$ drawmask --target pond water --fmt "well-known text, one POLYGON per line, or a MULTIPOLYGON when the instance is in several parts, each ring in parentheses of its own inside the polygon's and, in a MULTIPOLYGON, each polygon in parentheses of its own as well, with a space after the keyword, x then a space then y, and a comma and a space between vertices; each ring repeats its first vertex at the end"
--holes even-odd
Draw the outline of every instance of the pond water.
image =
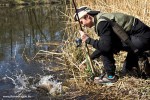
MULTIPOLYGON (((32 80, 37 80, 34 78, 41 76, 45 76, 43 75, 51 74, 44 71, 44 65, 35 61, 34 60, 30 61, 35 55, 39 50, 49 50, 54 49, 45 45, 45 46, 40 47, 36 46, 37 41, 38 42, 53 42, 57 41, 58 42, 62 40, 63 36, 63 30, 65 27, 65 23, 63 23, 64 19, 61 12, 65 10, 63 6, 59 5, 48 5, 44 6, 30 6, 24 7, 20 6, 11 8, 7 7, 1 7, 0 10, 0 64, 0 98, 5 100, 6 99, 14 99, 18 98, 18 95, 23 94, 23 91, 28 91, 26 97, 35 97, 38 95, 32 92, 30 88, 30 87, 36 83, 32 80), (30 81, 32 81, 32 85, 30 81)), ((53 64, 49 64, 49 66, 53 67, 53 64)))

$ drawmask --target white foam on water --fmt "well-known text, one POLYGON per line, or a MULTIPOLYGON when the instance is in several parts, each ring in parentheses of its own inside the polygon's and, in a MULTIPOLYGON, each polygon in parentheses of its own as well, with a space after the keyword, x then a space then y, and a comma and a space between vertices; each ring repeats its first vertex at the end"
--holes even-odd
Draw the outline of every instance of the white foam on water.
POLYGON ((5 77, 3 77, 3 80, 14 85, 13 92, 16 94, 21 94, 32 91, 32 90, 36 90, 38 86, 42 85, 49 86, 51 87, 48 90, 49 94, 53 94, 62 93, 62 82, 58 82, 57 79, 56 81, 52 75, 48 75, 44 76, 38 75, 40 77, 30 77, 32 76, 28 77, 28 76, 24 74, 22 70, 16 70, 15 72, 11 72, 8 68, 8 70, 5 70, 11 74, 12 75, 7 76, 9 75, 5 75, 5 77), (33 83, 29 82, 29 80, 34 80, 32 81, 33 83), (36 82, 37 78, 39 81, 36 82), (36 83, 34 83, 35 81, 36 83))
MULTIPOLYGON (((5 75, 5 77, 3 77, 3 80, 10 80, 13 85, 14 83, 14 87, 15 86, 13 90, 14 90, 14 93, 18 93, 22 91, 30 89, 28 87, 29 84, 28 79, 28 77, 24 74, 23 73, 21 69, 20 72, 15 74, 14 76, 13 74, 10 76, 5 75)), ((17 72, 18 72, 18 71, 17 70, 17 72)))
POLYGON ((58 82, 55 80, 54 80, 52 75, 49 75, 41 77, 41 79, 37 85, 37 86, 44 85, 48 86, 49 85, 50 86, 51 84, 52 87, 49 91, 50 94, 59 93, 63 92, 62 91, 62 82, 58 82))

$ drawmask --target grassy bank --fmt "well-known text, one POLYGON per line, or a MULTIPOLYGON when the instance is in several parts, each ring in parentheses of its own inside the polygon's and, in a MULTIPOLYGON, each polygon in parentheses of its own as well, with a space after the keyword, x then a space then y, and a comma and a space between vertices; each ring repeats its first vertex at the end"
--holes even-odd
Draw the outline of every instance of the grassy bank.
POLYGON ((45 4, 49 4, 62 3, 60 4, 64 3, 65 4, 69 1, 67 0, 1 0, 0 2, 0 6, 8 6, 21 5, 34 5, 45 4))
MULTIPOLYGON (((150 99, 150 90, 149 92, 150 85, 149 87, 150 81, 148 80, 138 79, 134 77, 130 76, 124 76, 120 77, 119 81, 112 86, 98 85, 93 84, 92 82, 86 81, 86 80, 89 76, 89 72, 80 72, 79 67, 78 65, 86 58, 86 54, 84 44, 81 48, 76 48, 75 39, 77 37, 79 37, 78 31, 79 27, 78 23, 75 23, 73 19, 73 15, 75 11, 73 6, 72 7, 72 4, 66 6, 67 10, 66 11, 66 15, 68 19, 66 31, 68 38, 65 42, 66 44, 63 49, 63 58, 65 62, 67 68, 68 73, 72 76, 71 80, 67 81, 69 85, 68 85, 72 91, 67 94, 73 97, 70 99, 77 99, 81 98, 81 99, 85 98, 90 100, 103 99, 112 99, 117 100, 117 99, 121 100, 130 99, 139 99, 143 100, 150 99)), ((78 7, 85 5, 90 7, 91 8, 102 11, 103 12, 120 12, 132 15, 140 19, 148 25, 150 26, 150 5, 150 0, 142 0, 144 1, 138 0, 75 0, 78 7)), ((121 68, 123 61, 126 57, 126 53, 122 52, 121 52, 117 55, 115 55, 117 70, 117 72, 119 72, 121 68)), ((102 64, 100 60, 101 59, 98 59, 93 61, 94 65, 94 67, 98 73, 100 73, 103 65, 102 64)), ((94 30, 85 29, 85 31, 89 33, 90 36, 96 39, 98 37, 94 34, 94 30)), ((93 48, 89 46, 90 50, 90 53, 95 50, 93 48)))

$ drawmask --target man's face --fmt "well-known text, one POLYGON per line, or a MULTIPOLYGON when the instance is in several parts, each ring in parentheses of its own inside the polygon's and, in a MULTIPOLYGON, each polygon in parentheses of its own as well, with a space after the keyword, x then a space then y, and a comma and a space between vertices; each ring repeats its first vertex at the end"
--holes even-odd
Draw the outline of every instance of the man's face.
POLYGON ((92 17, 91 16, 87 14, 88 15, 83 16, 85 17, 80 18, 80 23, 84 26, 90 28, 93 26, 92 17))

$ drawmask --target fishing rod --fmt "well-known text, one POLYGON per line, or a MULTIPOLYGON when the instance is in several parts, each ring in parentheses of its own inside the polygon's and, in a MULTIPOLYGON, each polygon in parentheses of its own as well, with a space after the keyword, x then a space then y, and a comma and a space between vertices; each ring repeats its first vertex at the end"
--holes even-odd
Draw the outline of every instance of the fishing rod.
MULTIPOLYGON (((95 75, 95 73, 93 65, 91 59, 89 55, 89 49, 87 45, 87 43, 85 43, 86 51, 87 51, 87 55, 91 69, 93 75, 95 75)), ((84 31, 81 25, 81 22, 80 22, 78 13, 75 2, 76 1, 72 0, 73 2, 74 7, 76 12, 77 19, 80 26, 80 30, 83 31, 84 31)))

